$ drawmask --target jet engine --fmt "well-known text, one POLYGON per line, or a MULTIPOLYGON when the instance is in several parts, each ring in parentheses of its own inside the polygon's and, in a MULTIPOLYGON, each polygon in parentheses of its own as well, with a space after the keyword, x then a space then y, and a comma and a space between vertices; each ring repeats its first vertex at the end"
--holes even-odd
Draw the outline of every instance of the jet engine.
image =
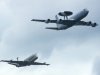
POLYGON ((61 20, 63 19, 59 19, 59 22, 63 21, 61 20))
POLYGON ((90 21, 89 20, 88 25, 91 25, 93 23, 90 21))
POLYGON ((51 22, 50 21, 50 19, 48 19, 44 22, 47 23, 51 22))
POLYGON ((73 14, 71 11, 65 11, 63 12, 59 12, 58 15, 63 16, 69 16, 73 14))
POLYGON ((97 25, 97 23, 93 23, 92 27, 96 27, 97 25))

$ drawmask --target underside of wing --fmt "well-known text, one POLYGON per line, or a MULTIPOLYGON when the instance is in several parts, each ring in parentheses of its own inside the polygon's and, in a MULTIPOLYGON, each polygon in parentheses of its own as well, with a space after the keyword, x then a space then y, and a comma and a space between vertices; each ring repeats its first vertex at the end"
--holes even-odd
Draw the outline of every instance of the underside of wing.
POLYGON ((14 63, 9 63, 7 64, 15 65, 15 66, 20 64, 16 63, 18 62, 14 63))
POLYGON ((58 28, 56 27, 46 27, 46 29, 58 30, 58 28))
POLYGON ((45 22, 45 20, 33 19, 31 21, 43 22, 45 22))
POLYGON ((80 21, 75 24, 77 25, 89 25, 90 23, 91 22, 80 21))
POLYGON ((56 20, 51 20, 49 19, 45 20, 33 19, 31 21, 43 22, 48 23, 56 23, 58 21, 56 20))
POLYGON ((9 62, 7 63, 12 62, 16 62, 12 60, 1 60, 0 62, 9 62))
POLYGON ((44 62, 45 63, 36 62, 31 65, 47 65, 47 66, 51 64, 47 64, 44 62))

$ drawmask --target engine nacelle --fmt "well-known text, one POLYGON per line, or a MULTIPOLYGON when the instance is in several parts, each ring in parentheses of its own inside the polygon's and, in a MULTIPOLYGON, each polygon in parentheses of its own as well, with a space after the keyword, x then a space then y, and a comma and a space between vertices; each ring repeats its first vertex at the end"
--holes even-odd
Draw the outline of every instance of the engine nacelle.
POLYGON ((50 19, 48 19, 44 22, 47 23, 51 22, 50 21, 50 19))
POLYGON ((97 25, 97 23, 93 23, 92 27, 96 27, 97 25))
POLYGON ((62 21, 62 19, 57 20, 57 23, 61 23, 62 21))
POLYGON ((90 21, 89 20, 88 25, 91 25, 93 23, 90 21))
POLYGON ((62 20, 63 19, 59 19, 60 23, 62 20))
POLYGON ((63 16, 69 16, 73 14, 71 11, 65 11, 63 12, 59 12, 58 15, 63 16))

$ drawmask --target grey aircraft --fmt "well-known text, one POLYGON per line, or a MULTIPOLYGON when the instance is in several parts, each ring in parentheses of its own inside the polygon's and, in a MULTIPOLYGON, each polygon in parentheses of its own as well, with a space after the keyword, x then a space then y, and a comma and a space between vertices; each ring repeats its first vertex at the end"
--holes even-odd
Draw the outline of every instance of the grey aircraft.
POLYGON ((88 15, 89 11, 90 10, 84 9, 83 10, 69 18, 67 17, 70 16, 74 13, 70 11, 59 12, 58 15, 64 17, 64 19, 59 19, 56 14, 56 17, 55 15, 56 20, 52 20, 48 19, 46 20, 32 19, 31 21, 43 22, 48 23, 56 23, 57 25, 57 27, 46 27, 46 29, 60 30, 64 30, 69 28, 73 26, 81 26, 79 25, 84 26, 89 26, 96 27, 97 25, 97 23, 93 23, 90 21, 86 22, 81 20, 84 18, 88 15))
POLYGON ((17 61, 9 60, 1 60, 1 62, 8 62, 8 64, 15 65, 17 67, 21 67, 33 65, 47 65, 48 66, 50 64, 46 64, 44 61, 44 63, 36 62, 34 61, 38 59, 37 55, 35 54, 32 55, 24 60, 25 61, 19 61, 17 56, 17 61))

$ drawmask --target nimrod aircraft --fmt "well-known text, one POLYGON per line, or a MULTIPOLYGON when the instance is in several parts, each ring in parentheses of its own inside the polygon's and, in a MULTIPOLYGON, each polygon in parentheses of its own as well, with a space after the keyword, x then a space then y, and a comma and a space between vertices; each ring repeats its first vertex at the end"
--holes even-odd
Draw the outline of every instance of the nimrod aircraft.
POLYGON ((97 25, 97 23, 93 23, 90 21, 86 22, 81 20, 84 18, 88 15, 89 11, 90 10, 84 9, 83 10, 69 18, 68 17, 69 15, 70 17, 73 13, 70 11, 59 12, 58 15, 64 17, 64 19, 59 19, 56 14, 56 17, 55 15, 56 20, 52 20, 48 19, 46 20, 32 19, 31 21, 43 22, 48 23, 56 23, 57 25, 57 27, 46 27, 46 29, 60 30, 64 30, 69 28, 73 26, 89 26, 96 27, 97 25))
POLYGON ((17 67, 21 67, 33 65, 47 65, 48 67, 49 64, 37 62, 34 61, 38 59, 38 58, 36 54, 35 54, 33 55, 32 55, 24 60, 25 61, 19 61, 17 56, 17 61, 9 60, 1 60, 1 62, 8 62, 8 64, 15 65, 17 67))

